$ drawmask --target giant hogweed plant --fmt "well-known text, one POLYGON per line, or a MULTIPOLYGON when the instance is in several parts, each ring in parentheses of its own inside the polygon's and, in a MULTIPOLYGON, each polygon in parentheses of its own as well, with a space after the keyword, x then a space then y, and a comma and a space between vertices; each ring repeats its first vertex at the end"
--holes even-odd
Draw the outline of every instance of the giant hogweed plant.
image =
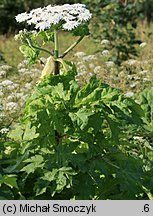
POLYGON ((131 99, 125 98, 120 90, 112 88, 106 84, 104 84, 93 75, 92 79, 81 88, 75 78, 77 71, 75 65, 69 62, 64 63, 63 58, 84 36, 88 34, 88 26, 86 22, 91 16, 90 12, 82 4, 73 4, 75 5, 51 6, 34 10, 29 13, 25 13, 17 16, 17 21, 26 21, 38 28, 37 34, 26 30, 19 34, 23 44, 20 49, 28 58, 30 62, 34 62, 40 51, 48 52, 49 56, 41 76, 40 81, 34 89, 31 96, 27 101, 23 116, 19 124, 15 125, 13 130, 9 133, 8 138, 1 146, 0 161, 1 166, 0 171, 0 179, 1 199, 152 199, 151 188, 147 181, 151 179, 150 166, 149 160, 143 160, 142 146, 137 145, 133 139, 133 135, 138 135, 143 128, 142 121, 143 112, 140 106, 131 99), (80 39, 70 47, 60 56, 57 37, 59 30, 66 29, 76 35, 80 35, 80 39), (35 34, 42 35, 44 42, 53 40, 55 47, 53 53, 45 50, 35 41, 35 34), (62 68, 65 68, 65 72, 61 74, 62 68))

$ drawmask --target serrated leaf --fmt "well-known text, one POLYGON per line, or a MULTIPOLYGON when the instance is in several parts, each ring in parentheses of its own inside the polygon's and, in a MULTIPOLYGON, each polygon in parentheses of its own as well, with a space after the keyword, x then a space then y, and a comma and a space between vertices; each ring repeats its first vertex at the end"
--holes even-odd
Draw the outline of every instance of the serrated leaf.
POLYGON ((36 133, 36 127, 35 126, 31 127, 31 123, 29 121, 25 126, 25 132, 24 130, 23 140, 25 141, 29 141, 34 139, 38 137, 39 135, 40 134, 36 133))
POLYGON ((91 111, 93 110, 79 109, 81 110, 77 110, 79 111, 75 113, 70 112, 69 115, 73 123, 74 122, 75 124, 75 121, 80 128, 82 130, 87 126, 89 118, 92 114, 93 115, 95 114, 91 111))
POLYGON ((0 185, 4 184, 3 183, 10 187, 11 188, 17 188, 18 190, 17 180, 17 176, 15 175, 10 175, 12 174, 8 175, 4 175, 2 176, 1 174, 0 181, 0 185))
POLYGON ((42 168, 44 165, 43 160, 44 162, 44 158, 40 155, 36 155, 32 157, 25 160, 24 162, 27 163, 31 163, 27 165, 22 168, 21 171, 25 171, 27 174, 34 173, 37 168, 42 168))
POLYGON ((41 179, 46 180, 50 182, 54 180, 55 180, 56 174, 58 173, 58 169, 52 169, 54 170, 45 172, 43 177, 41 177, 41 179))
POLYGON ((66 177, 65 177, 63 172, 59 171, 57 176, 56 179, 56 183, 57 187, 56 185, 56 191, 59 193, 63 190, 67 183, 66 177))
POLYGON ((38 196, 46 192, 47 188, 50 183, 50 182, 40 179, 36 182, 36 183, 34 187, 34 191, 36 192, 36 196, 38 196))
POLYGON ((18 125, 17 125, 15 129, 9 132, 8 136, 9 138, 14 140, 17 141, 22 141, 23 131, 23 130, 22 126, 18 125))

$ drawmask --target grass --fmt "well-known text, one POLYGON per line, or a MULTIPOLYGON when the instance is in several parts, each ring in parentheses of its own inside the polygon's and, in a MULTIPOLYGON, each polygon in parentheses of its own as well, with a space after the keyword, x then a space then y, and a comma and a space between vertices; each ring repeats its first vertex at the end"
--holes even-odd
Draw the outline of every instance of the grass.
MULTIPOLYGON (((15 67, 24 59, 23 56, 19 50, 20 43, 17 40, 16 42, 13 35, 8 38, 2 35, 0 35, 0 52, 2 52, 4 58, 8 65, 15 67)), ((80 51, 84 51, 85 53, 90 55, 91 54, 95 53, 98 47, 97 48, 97 43, 96 45, 91 37, 87 37, 83 39, 77 47, 75 47, 73 51, 72 50, 70 54, 68 54, 66 58, 70 60, 73 60, 74 53, 80 51)), ((70 35, 65 33, 63 33, 59 35, 59 46, 63 48, 62 49, 61 52, 62 52, 68 48, 76 39, 70 35)), ((50 49, 54 48, 50 45, 48 45, 44 47, 46 47, 49 49, 50 49)), ((41 54, 45 57, 47 57, 47 55, 45 53, 41 54)))
MULTIPOLYGON (((142 41, 146 42, 146 46, 142 48, 138 47, 139 57, 134 57, 135 63, 131 65, 128 61, 124 63, 119 67, 118 66, 110 67, 106 67, 105 63, 108 57, 106 56, 102 56, 103 47, 99 44, 94 42, 94 40, 90 37, 85 37, 66 57, 66 59, 75 62, 79 71, 80 71, 79 79, 81 83, 88 82, 89 78, 90 78, 89 74, 92 74, 95 70, 96 67, 100 67, 99 71, 96 73, 98 78, 99 78, 104 82, 109 84, 113 87, 121 88, 123 92, 140 92, 144 90, 152 87, 153 79, 153 33, 153 25, 146 27, 143 30, 140 24, 137 30, 137 34, 142 34, 142 41), (94 59, 86 61, 81 58, 77 58, 75 54, 78 52, 84 52, 88 55, 94 55, 97 57, 94 59), (102 51, 97 54, 98 50, 102 51)), ((2 52, 7 64, 13 66, 15 69, 19 63, 24 59, 23 55, 20 53, 19 49, 20 43, 14 39, 13 35, 8 38, 1 35, 0 38, 0 51, 2 52)), ((59 38, 59 47, 62 47, 61 53, 65 51, 77 38, 72 37, 69 33, 60 33, 59 38)), ((52 51, 53 47, 51 43, 48 45, 44 47, 52 51)), ((41 56, 48 57, 46 53, 42 52, 41 56)), ((14 70, 14 72, 12 71, 11 77, 13 77, 17 70, 14 70)), ((41 71, 43 66, 37 65, 41 71)), ((19 78, 16 76, 16 80, 19 78)))

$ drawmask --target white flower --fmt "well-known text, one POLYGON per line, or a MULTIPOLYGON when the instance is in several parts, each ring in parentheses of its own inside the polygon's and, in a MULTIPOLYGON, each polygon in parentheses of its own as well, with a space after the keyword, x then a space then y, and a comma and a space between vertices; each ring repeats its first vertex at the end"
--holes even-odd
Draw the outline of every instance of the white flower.
POLYGON ((17 99, 21 98, 25 95, 24 94, 20 92, 21 93, 17 92, 15 95, 17 99))
POLYGON ((20 63, 19 63, 17 67, 18 69, 26 67, 28 64, 28 60, 24 60, 20 63))
POLYGON ((11 91, 15 89, 16 88, 15 84, 11 84, 13 85, 9 85, 8 84, 7 89, 11 91))
POLYGON ((77 52, 73 55, 79 58, 81 58, 86 55, 84 52, 77 52))
POLYGON ((109 53, 109 50, 103 50, 102 53, 102 55, 106 56, 109 55, 110 51, 109 53))
POLYGON ((20 22, 18 23, 26 21, 28 18, 29 20, 30 15, 29 17, 29 13, 28 15, 25 11, 24 13, 19 14, 15 17, 17 22, 20 22))
POLYGON ((108 61, 105 63, 107 67, 113 67, 115 65, 113 61, 108 61))
POLYGON ((129 65, 133 65, 136 64, 137 61, 133 59, 131 59, 127 61, 128 66, 129 65))
POLYGON ((0 68, 1 69, 6 71, 12 69, 12 67, 8 65, 1 65, 0 68))
POLYGON ((63 23, 63 27, 64 29, 69 31, 79 26, 81 24, 79 22, 73 21, 70 21, 66 22, 64 25, 63 23))
POLYGON ((83 23, 86 22, 91 19, 92 15, 89 10, 88 10, 84 4, 75 4, 69 5, 71 4, 66 4, 64 5, 58 6, 54 6, 48 5, 47 7, 34 9, 28 13, 22 13, 17 15, 16 17, 16 21, 18 22, 22 22, 26 21, 29 25, 33 24, 34 25, 36 29, 43 30, 47 29, 54 25, 61 23, 61 27, 62 27, 66 30, 71 30, 77 27, 83 23))
POLYGON ((4 86, 9 86, 15 84, 11 81, 9 80, 5 80, 1 82, 1 85, 4 86))
POLYGON ((100 72, 102 68, 100 67, 102 66, 96 66, 94 69, 94 73, 96 73, 100 72))
POLYGON ((107 45, 111 42, 109 40, 105 39, 104 38, 101 42, 102 45, 107 45))
POLYGON ((29 95, 25 95, 21 97, 21 99, 23 103, 27 100, 28 96, 29 95))
POLYGON ((143 81, 145 81, 143 82, 150 81, 150 78, 145 77, 144 79, 143 77, 143 81))
POLYGON ((5 77, 7 73, 5 72, 7 71, 1 70, 0 73, 0 77, 5 77))
POLYGON ((130 85, 131 88, 135 88, 137 84, 136 82, 130 85))
POLYGON ((96 56, 94 55, 87 55, 89 56, 85 56, 81 59, 84 61, 89 61, 96 60, 96 56))
POLYGON ((38 23, 37 23, 35 27, 35 28, 40 30, 44 30, 50 27, 50 23, 45 21, 43 21, 38 23))
POLYGON ((25 86, 26 89, 30 89, 32 86, 32 84, 30 83, 26 83, 25 86))
POLYGON ((9 129, 7 128, 2 128, 0 131, 0 133, 5 134, 9 132, 9 129))
POLYGON ((12 94, 7 97, 7 101, 10 101, 14 100, 15 96, 16 95, 12 94))
POLYGON ((96 66, 92 63, 90 63, 89 65, 89 69, 90 67, 91 69, 95 67, 96 66))
POLYGON ((6 104, 6 110, 9 111, 16 111, 18 108, 18 104, 14 102, 10 102, 6 104))
POLYGON ((17 71, 20 73, 24 73, 28 72, 28 69, 24 68, 21 68, 17 71))
POLYGON ((132 92, 128 92, 124 95, 127 97, 131 97, 135 94, 132 92))
POLYGON ((82 22, 85 21, 89 21, 87 20, 91 19, 92 16, 90 12, 86 10, 86 11, 83 12, 85 13, 80 13, 78 16, 78 20, 82 22))

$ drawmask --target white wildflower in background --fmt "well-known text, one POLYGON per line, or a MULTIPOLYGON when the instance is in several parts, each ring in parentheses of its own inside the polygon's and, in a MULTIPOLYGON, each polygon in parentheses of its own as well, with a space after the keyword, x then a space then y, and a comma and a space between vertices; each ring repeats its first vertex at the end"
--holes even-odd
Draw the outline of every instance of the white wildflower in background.
POLYGON ((28 72, 28 69, 26 68, 21 68, 17 71, 20 73, 24 73, 28 72))
POLYGON ((25 86, 26 89, 28 89, 32 88, 32 84, 30 83, 26 83, 25 86))
POLYGON ((47 29, 54 25, 59 24, 61 24, 62 28, 66 30, 71 30, 75 28, 76 28, 83 23, 88 21, 91 19, 92 15, 89 10, 88 10, 84 4, 71 4, 73 5, 68 4, 65 4, 60 6, 55 6, 47 5, 49 6, 43 8, 39 8, 32 10, 28 13, 22 13, 17 15, 16 17, 16 21, 19 22, 28 22, 26 23, 30 25, 32 24, 34 25, 36 29, 43 30, 47 29))
POLYGON ((144 77, 146 78, 143 78, 144 83, 145 82, 150 81, 150 78, 144 77))
POLYGON ((28 60, 23 60, 22 62, 18 64, 17 69, 18 67, 18 70, 22 68, 25 68, 28 64, 28 60))
POLYGON ((131 88, 135 88, 137 84, 136 82, 131 84, 130 85, 131 88))
POLYGON ((7 88, 9 91, 15 90, 16 88, 17 87, 13 84, 14 85, 8 85, 7 88))
POLYGON ((86 55, 85 52, 77 52, 73 55, 79 58, 81 58, 85 56, 86 55))
POLYGON ((103 56, 108 56, 110 54, 109 50, 103 50, 102 53, 103 56))
POLYGON ((89 66, 90 69, 94 68, 96 66, 92 63, 90 63, 89 66))
POLYGON ((126 95, 124 96, 128 97, 132 97, 134 94, 134 93, 130 91, 124 94, 126 95))
POLYGON ((10 102, 6 104, 6 110, 9 111, 13 112, 17 110, 18 110, 19 106, 17 103, 13 102, 10 102))
POLYGON ((1 85, 5 87, 6 86, 10 86, 14 84, 11 80, 5 80, 1 82, 1 85))
POLYGON ((21 92, 17 92, 15 95, 16 98, 19 99, 23 97, 25 95, 21 92))
POLYGON ((89 61, 96 60, 96 56, 94 55, 87 55, 89 56, 85 56, 81 59, 84 61, 89 61))
POLYGON ((110 44, 110 41, 106 39, 103 39, 101 42, 102 45, 106 45, 110 44))
POLYGON ((7 71, 13 68, 11 67, 13 66, 8 65, 4 65, 6 64, 0 66, 0 70, 4 70, 7 71))
POLYGON ((6 71, 2 70, 0 72, 0 78, 6 77, 7 73, 6 71))
POLYGON ((12 94, 7 97, 7 101, 13 101, 15 99, 15 95, 13 94, 12 94))
POLYGON ((108 61, 104 63, 107 65, 105 66, 110 67, 112 67, 116 64, 112 61, 108 61))
POLYGON ((7 128, 2 128, 0 131, 1 134, 7 134, 9 131, 9 129, 7 128))
POLYGON ((131 59, 127 61, 127 64, 131 66, 132 65, 134 65, 138 62, 136 60, 132 59, 131 59))
POLYGON ((100 67, 102 66, 96 66, 94 69, 94 73, 96 73, 100 72, 102 68, 100 67))
POLYGON ((29 96, 30 95, 25 94, 27 95, 22 96, 20 102, 25 103, 25 102, 29 96))

